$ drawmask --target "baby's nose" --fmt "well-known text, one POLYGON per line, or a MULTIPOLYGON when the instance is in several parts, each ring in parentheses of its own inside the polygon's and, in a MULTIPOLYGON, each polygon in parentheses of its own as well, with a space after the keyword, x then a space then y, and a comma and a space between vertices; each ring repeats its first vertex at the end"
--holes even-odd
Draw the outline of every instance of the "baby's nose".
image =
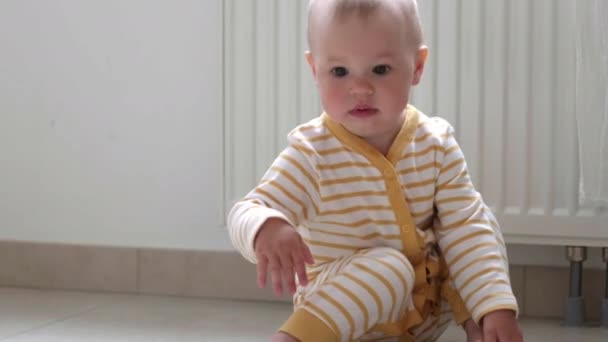
POLYGON ((368 96, 374 94, 374 88, 372 84, 368 81, 364 79, 356 79, 358 80, 354 80, 350 88, 350 91, 351 95, 360 95, 358 96, 364 95, 368 96))

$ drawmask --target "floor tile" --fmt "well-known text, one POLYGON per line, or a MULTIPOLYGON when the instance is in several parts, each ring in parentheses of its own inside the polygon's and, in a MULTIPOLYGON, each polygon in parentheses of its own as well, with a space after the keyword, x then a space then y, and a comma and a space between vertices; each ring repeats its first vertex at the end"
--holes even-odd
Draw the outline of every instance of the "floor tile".
MULTIPOLYGON (((111 295, 92 293, 29 290, 25 289, 0 289, 0 340, 12 342, 107 341, 253 341, 266 341, 292 310, 290 304, 279 302, 232 301, 197 298, 142 295, 111 295)), ((526 341, 535 342, 545 341, 558 342, 582 341, 589 342, 608 341, 608 329, 592 328, 565 328, 557 321, 523 319, 522 324, 526 341)), ((461 328, 451 326, 440 341, 444 342, 458 342, 466 340, 461 328)))
POLYGON ((0 340, 33 329, 45 326, 61 320, 81 314, 107 303, 120 300, 125 295, 117 295, 94 293, 55 291, 12 288, 0 288, 0 340))

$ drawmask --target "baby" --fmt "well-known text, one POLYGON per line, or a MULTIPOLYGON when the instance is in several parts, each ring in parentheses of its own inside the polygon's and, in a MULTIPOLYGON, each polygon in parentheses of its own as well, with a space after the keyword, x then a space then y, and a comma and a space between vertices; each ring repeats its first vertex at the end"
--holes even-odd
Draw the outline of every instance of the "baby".
POLYGON ((234 245, 251 262, 257 263, 258 285, 264 287, 269 273, 276 294, 281 295, 285 289, 294 295, 294 312, 273 337, 272 341, 337 341, 391 339, 402 341, 436 341, 452 319, 465 328, 469 341, 522 341, 522 335, 517 320, 518 307, 510 284, 505 246, 496 220, 471 182, 463 154, 454 138, 453 129, 445 120, 426 116, 408 103, 410 88, 420 82, 428 52, 423 41, 416 0, 311 0, 309 7, 308 33, 310 51, 305 54, 319 88, 324 114, 294 129, 289 135, 289 143, 265 174, 259 185, 232 208, 228 218, 229 232, 234 245))

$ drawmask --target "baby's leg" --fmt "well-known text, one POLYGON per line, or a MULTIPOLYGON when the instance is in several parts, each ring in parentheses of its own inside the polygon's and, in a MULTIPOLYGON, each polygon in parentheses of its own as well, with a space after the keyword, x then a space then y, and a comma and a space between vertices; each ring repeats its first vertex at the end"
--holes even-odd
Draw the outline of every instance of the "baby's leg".
MULTIPOLYGON (((405 312, 407 300, 411 302, 410 296, 414 282, 414 270, 407 258, 400 252, 391 248, 380 247, 360 251, 351 256, 328 265, 304 291, 303 298, 296 298, 296 310, 280 330, 302 341, 341 341, 357 339, 378 324, 388 328, 393 322, 397 326, 405 312)), ((395 330, 396 335, 400 332, 395 330)))

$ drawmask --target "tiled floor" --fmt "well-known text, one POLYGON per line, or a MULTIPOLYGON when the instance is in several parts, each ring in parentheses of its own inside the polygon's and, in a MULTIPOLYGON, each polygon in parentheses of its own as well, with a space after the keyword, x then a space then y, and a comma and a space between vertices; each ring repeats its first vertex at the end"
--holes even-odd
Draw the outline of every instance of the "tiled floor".
MULTIPOLYGON (((237 341, 266 341, 277 326, 291 311, 290 305, 282 303, 242 302, 187 298, 130 295, 0 288, 0 341, 28 342, 33 341, 237 341)), ((608 341, 608 329, 590 328, 563 328, 558 322, 533 320, 522 321, 526 341, 580 341, 591 342, 608 341)), ((465 341, 464 336, 458 328, 452 327, 440 341, 447 342, 465 341)))

